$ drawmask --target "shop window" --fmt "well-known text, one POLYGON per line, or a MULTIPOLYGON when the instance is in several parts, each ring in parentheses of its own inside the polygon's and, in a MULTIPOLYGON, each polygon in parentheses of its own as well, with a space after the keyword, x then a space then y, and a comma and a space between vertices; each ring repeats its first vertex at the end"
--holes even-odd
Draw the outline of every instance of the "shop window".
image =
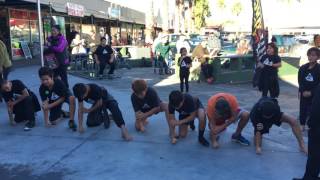
POLYGON ((10 22, 11 40, 12 53, 13 59, 18 59, 24 56, 23 52, 21 48, 21 42, 30 42, 30 27, 29 20, 21 19, 15 19, 11 18, 9 22, 10 22))

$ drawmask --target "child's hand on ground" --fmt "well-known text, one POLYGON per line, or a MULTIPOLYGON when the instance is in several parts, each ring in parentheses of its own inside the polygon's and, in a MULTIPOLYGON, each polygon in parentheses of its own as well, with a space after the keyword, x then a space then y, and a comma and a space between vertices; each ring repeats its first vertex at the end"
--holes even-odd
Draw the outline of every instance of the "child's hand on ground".
POLYGON ((261 147, 256 147, 256 153, 257 155, 261 155, 262 154, 262 150, 261 147))

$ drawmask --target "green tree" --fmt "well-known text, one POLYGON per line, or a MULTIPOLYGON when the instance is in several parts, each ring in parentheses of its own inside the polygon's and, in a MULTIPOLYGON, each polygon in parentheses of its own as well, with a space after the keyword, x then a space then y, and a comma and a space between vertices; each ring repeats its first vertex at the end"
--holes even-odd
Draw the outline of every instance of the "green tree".
POLYGON ((231 10, 234 15, 239 16, 240 12, 241 13, 243 9, 243 7, 240 1, 238 1, 240 0, 236 1, 233 5, 231 10))
POLYGON ((223 10, 224 9, 226 8, 225 0, 218 0, 217 3, 217 7, 223 10))
POLYGON ((208 0, 194 0, 193 13, 195 21, 195 25, 196 29, 200 30, 200 28, 205 26, 206 24, 206 17, 209 17, 211 15, 210 11, 209 4, 208 0))

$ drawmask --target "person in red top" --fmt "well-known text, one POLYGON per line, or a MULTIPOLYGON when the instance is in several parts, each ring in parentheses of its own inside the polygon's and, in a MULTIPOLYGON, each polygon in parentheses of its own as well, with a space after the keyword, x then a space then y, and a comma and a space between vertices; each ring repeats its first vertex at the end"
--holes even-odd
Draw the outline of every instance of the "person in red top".
POLYGON ((238 104, 236 97, 231 94, 225 93, 218 93, 210 98, 208 101, 207 114, 209 121, 209 127, 211 131, 210 133, 212 142, 213 148, 218 148, 219 146, 218 139, 218 135, 226 129, 230 124, 234 123, 239 120, 238 126, 235 133, 234 132, 232 136, 232 140, 239 143, 243 145, 249 146, 250 142, 241 135, 242 130, 247 124, 249 120, 249 112, 241 109, 238 104))

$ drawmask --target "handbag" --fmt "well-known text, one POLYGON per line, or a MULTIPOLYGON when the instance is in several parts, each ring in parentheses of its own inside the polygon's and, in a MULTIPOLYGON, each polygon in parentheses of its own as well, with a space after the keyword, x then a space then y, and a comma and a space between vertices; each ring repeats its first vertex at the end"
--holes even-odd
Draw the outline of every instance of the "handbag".
POLYGON ((59 62, 54 53, 47 53, 49 54, 44 54, 45 64, 45 65, 51 69, 55 69, 59 67, 59 62))

